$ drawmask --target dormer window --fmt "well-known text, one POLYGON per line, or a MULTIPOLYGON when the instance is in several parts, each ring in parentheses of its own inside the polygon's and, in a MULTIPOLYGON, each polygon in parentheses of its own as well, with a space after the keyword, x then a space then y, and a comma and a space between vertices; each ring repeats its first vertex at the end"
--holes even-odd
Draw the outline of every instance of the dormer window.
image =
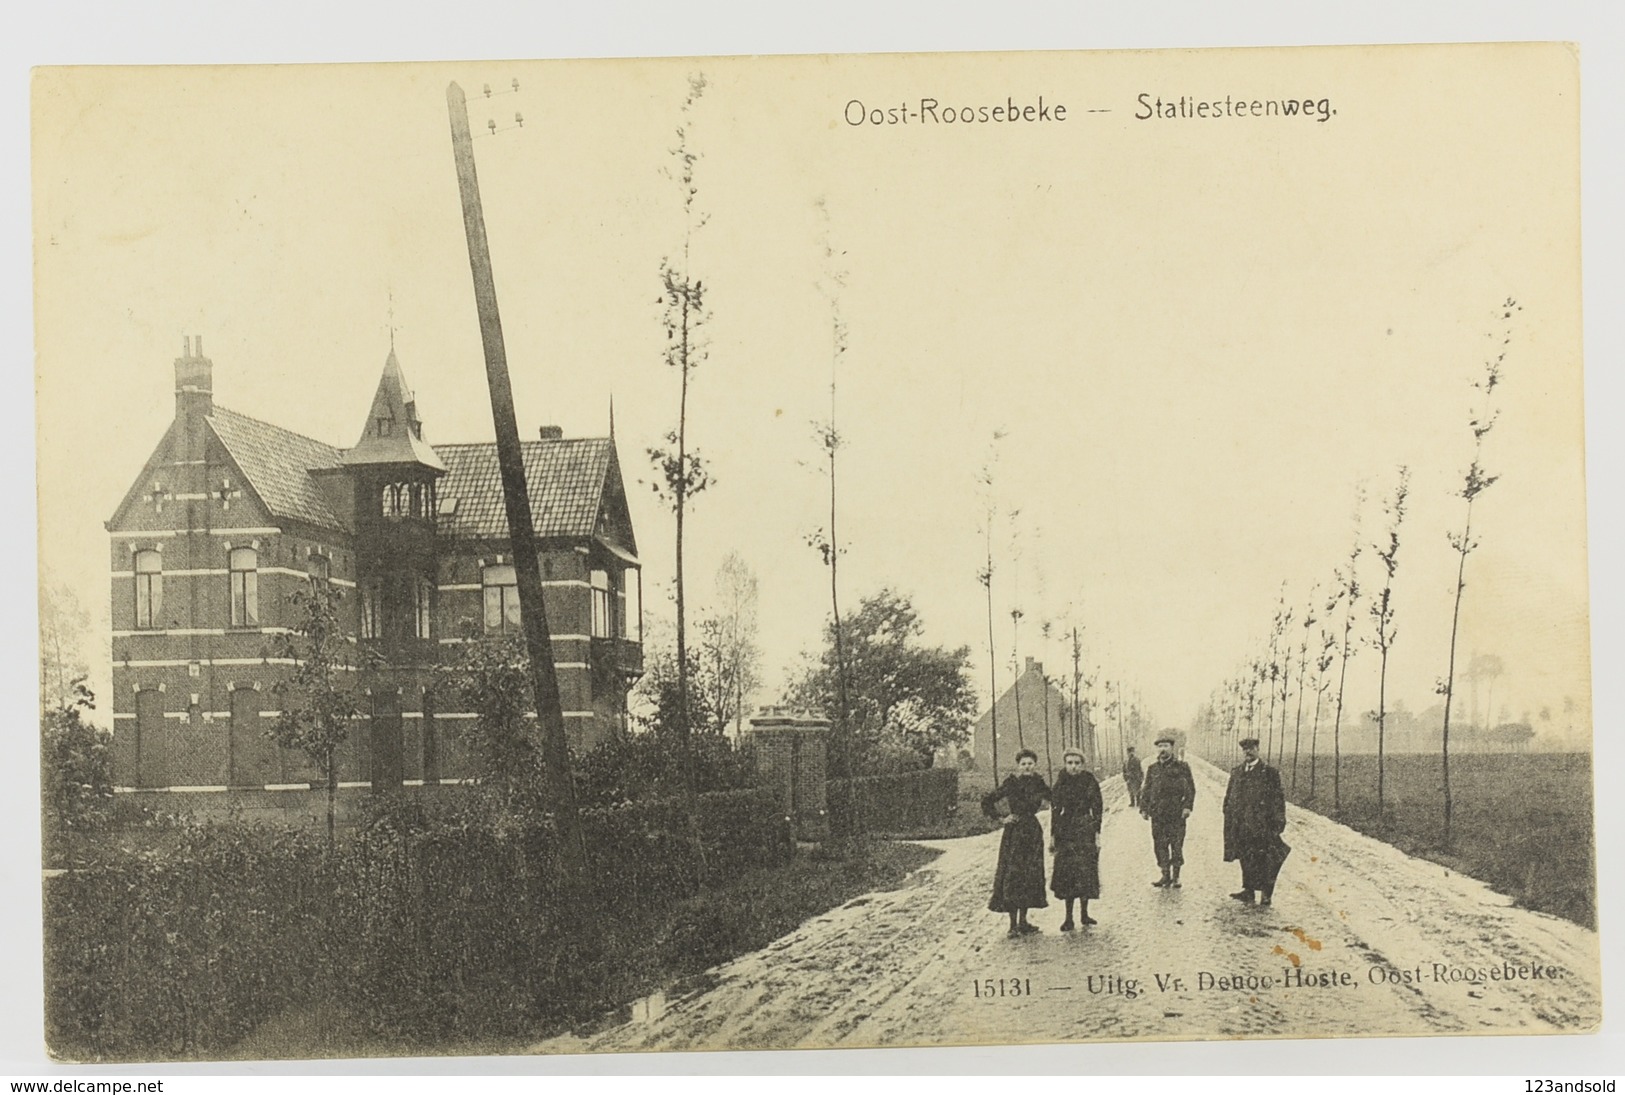
POLYGON ((392 436, 394 422, 394 418, 387 416, 383 416, 376 419, 377 429, 377 434, 380 438, 392 436))

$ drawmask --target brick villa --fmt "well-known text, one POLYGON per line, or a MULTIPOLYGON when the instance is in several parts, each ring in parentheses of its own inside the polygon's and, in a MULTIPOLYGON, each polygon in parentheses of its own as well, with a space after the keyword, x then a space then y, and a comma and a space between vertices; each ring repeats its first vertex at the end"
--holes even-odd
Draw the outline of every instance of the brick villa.
MULTIPOLYGON (((518 632, 519 609, 495 447, 492 443, 431 445, 392 347, 356 444, 340 449, 214 404, 212 368, 198 338, 175 361, 176 416, 110 521, 115 784, 127 789, 290 789, 308 784, 315 772, 303 755, 280 749, 264 733, 276 710, 271 687, 293 664, 276 656, 277 637, 291 631, 290 593, 310 582, 328 583, 338 593, 347 636, 380 655, 388 669, 356 670, 366 718, 340 755, 340 783, 383 786, 454 781, 469 774, 459 729, 472 716, 436 690, 436 668, 451 644, 518 632)), ((611 425, 609 438, 567 439, 553 426, 522 446, 542 566, 545 603, 572 748, 586 750, 624 723, 628 688, 642 672, 640 567, 611 425)))

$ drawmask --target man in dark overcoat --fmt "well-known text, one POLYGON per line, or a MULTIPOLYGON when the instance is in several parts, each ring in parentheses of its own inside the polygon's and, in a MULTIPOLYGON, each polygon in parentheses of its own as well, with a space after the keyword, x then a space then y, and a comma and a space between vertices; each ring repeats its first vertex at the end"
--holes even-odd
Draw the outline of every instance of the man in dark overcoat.
POLYGON ((1134 747, 1128 746, 1122 770, 1130 807, 1137 807, 1143 780, 1143 770, 1141 762, 1135 751, 1134 747))
POLYGON ((1246 904, 1254 904, 1257 891, 1259 904, 1270 905, 1279 870, 1290 849, 1282 839, 1286 819, 1285 798, 1278 770, 1264 762, 1259 755, 1259 742, 1255 737, 1240 741, 1244 761, 1231 771, 1224 802, 1224 857, 1226 862, 1240 860, 1242 872, 1242 889, 1230 896, 1246 904))
POLYGON ((1174 735, 1170 731, 1156 740, 1158 758, 1147 767, 1139 801, 1140 814, 1150 820, 1156 858, 1161 871, 1161 878, 1151 884, 1157 887, 1181 887, 1179 876, 1183 861, 1182 853, 1187 821, 1194 807, 1195 793, 1194 779, 1187 763, 1174 757, 1174 735))

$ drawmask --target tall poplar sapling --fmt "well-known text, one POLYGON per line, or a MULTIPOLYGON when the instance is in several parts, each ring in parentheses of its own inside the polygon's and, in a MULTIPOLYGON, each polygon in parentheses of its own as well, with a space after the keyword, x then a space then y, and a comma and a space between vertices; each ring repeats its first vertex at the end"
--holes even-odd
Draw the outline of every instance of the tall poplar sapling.
POLYGON ((1354 534, 1349 555, 1343 567, 1337 569, 1334 574, 1337 584, 1337 596, 1343 607, 1343 624, 1333 733, 1334 759, 1333 779, 1334 785, 1334 814, 1341 814, 1341 763, 1340 734, 1344 703, 1348 661, 1354 651, 1352 639, 1356 607, 1363 593, 1358 578, 1358 561, 1363 549, 1360 522, 1365 503, 1364 487, 1356 487, 1354 518, 1354 534))
POLYGON ((1310 630, 1317 621, 1315 614, 1318 587, 1311 590, 1310 601, 1301 624, 1303 630, 1300 644, 1298 674, 1298 688, 1294 732, 1294 755, 1291 779, 1292 792, 1296 794, 1301 742, 1301 729, 1304 695, 1310 638, 1310 630))
MULTIPOLYGON (((1510 324, 1514 314, 1522 307, 1509 297, 1499 310, 1503 326, 1499 343, 1484 363, 1482 373, 1472 387, 1481 395, 1481 407, 1470 417, 1469 426, 1473 435, 1473 458, 1456 494, 1465 501, 1461 532, 1447 531, 1447 539, 1458 556, 1458 570, 1454 591, 1451 632, 1446 676, 1439 681, 1437 690, 1444 698, 1442 733, 1443 844, 1447 850, 1452 844, 1453 799, 1450 775, 1450 731, 1461 601, 1465 586, 1465 566, 1468 555, 1479 545, 1472 528, 1474 502, 1500 477, 1486 473, 1483 463, 1484 440, 1495 424, 1498 414, 1493 402, 1511 340, 1510 324)), ((1488 721, 1493 723, 1493 712, 1488 721)))
POLYGON ((702 334, 709 317, 705 284, 692 273, 691 252, 693 238, 709 219, 697 211, 696 167, 700 155, 691 148, 689 132, 693 111, 707 85, 703 73, 690 75, 675 147, 670 151, 676 166, 665 171, 679 186, 684 218, 684 235, 679 259, 663 258, 660 268, 662 314, 665 338, 664 360, 680 374, 677 427, 666 434, 664 446, 651 447, 646 451, 658 474, 652 489, 671 507, 675 518, 674 556, 675 560, 676 640, 679 716, 675 729, 692 835, 698 845, 698 803, 692 746, 689 655, 687 642, 684 552, 686 518, 692 499, 712 483, 706 463, 688 440, 687 415, 691 374, 707 359, 708 348, 702 334))
POLYGON ((995 471, 998 455, 998 444, 1005 435, 1003 431, 995 430, 992 435, 988 458, 978 478, 984 493, 983 529, 985 540, 985 563, 977 572, 978 583, 983 586, 986 598, 989 651, 990 704, 989 709, 992 774, 995 785, 999 782, 999 743, 997 713, 997 653, 994 630, 994 605, 992 583, 995 570, 993 550, 993 533, 996 517, 995 471))
MULTIPOLYGON (((1335 657, 1333 652, 1337 641, 1334 633, 1323 627, 1320 633, 1320 646, 1315 661, 1315 703, 1312 726, 1308 799, 1312 802, 1316 800, 1317 785, 1318 731, 1322 716, 1323 703, 1330 684, 1329 669, 1335 657)), ((1325 608, 1328 613, 1335 609, 1338 598, 1334 595, 1325 608)))
POLYGON ((1384 502, 1384 512, 1388 519, 1385 541, 1372 546, 1384 568, 1384 580, 1382 588, 1370 605, 1369 614, 1373 630, 1367 641, 1379 652, 1379 700, 1376 716, 1378 733, 1377 770, 1377 808, 1379 824, 1384 818, 1385 780, 1386 678, 1389 656, 1397 637, 1393 596, 1393 589, 1400 543, 1399 533, 1405 513, 1409 487, 1409 468, 1400 466, 1394 494, 1384 502))

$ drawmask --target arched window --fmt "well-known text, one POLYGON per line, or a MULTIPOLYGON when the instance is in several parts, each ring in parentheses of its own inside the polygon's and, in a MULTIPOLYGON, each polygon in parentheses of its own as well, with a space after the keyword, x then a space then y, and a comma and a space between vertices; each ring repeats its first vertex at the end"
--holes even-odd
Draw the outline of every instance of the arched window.
POLYGON ((153 628, 161 626, 163 589, 162 584, 162 554, 153 549, 137 552, 134 558, 136 627, 141 628, 153 628))
POLYGON ((233 627, 256 626, 259 622, 257 599, 257 552, 251 548, 239 548, 231 550, 229 558, 230 590, 230 622, 233 627))
POLYGON ((519 633, 521 626, 515 567, 511 565, 490 565, 482 569, 482 585, 484 604, 484 628, 488 633, 519 633))

